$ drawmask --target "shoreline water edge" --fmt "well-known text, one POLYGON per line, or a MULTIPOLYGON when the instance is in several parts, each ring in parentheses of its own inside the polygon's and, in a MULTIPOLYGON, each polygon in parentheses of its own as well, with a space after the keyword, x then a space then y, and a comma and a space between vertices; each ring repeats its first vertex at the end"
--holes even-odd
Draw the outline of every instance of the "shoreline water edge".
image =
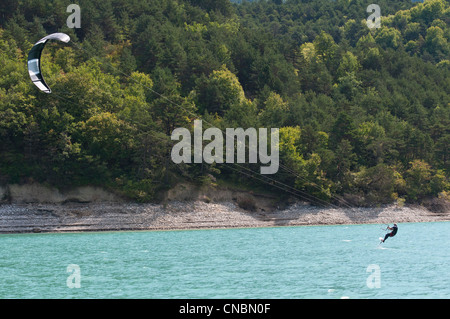
POLYGON ((112 203, 106 203, 26 204, 0 204, 0 234, 50 232, 48 233, 71 232, 106 231, 136 231, 167 230, 242 228, 289 226, 335 225, 352 224, 388 224, 397 223, 450 221, 450 212, 432 212, 421 206, 406 206, 388 205, 368 208, 364 207, 357 207, 351 208, 345 207, 319 207, 301 202, 294 203, 286 208, 267 211, 262 210, 250 211, 242 209, 235 203, 230 201, 209 203, 197 200, 198 201, 173 201, 162 204, 112 203))

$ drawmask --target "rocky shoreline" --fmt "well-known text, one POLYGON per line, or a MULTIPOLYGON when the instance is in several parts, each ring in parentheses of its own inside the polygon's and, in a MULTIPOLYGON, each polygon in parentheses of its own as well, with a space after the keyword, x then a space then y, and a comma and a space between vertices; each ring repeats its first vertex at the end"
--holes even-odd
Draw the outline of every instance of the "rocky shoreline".
POLYGON ((281 226, 379 223, 386 224, 412 222, 423 222, 450 221, 450 212, 432 212, 421 206, 408 206, 400 207, 393 205, 371 208, 327 208, 317 207, 304 203, 295 203, 284 209, 276 209, 272 211, 248 211, 241 208, 233 201, 208 203, 203 201, 173 201, 163 204, 97 203, 84 204, 80 203, 52 204, 6 204, 0 205, 0 233, 62 232, 107 231, 167 230, 222 228, 272 227, 281 226))

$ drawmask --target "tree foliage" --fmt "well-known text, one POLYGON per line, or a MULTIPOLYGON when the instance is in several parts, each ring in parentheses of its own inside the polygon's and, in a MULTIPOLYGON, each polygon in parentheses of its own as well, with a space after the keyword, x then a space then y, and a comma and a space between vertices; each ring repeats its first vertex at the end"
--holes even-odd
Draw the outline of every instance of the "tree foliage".
POLYGON ((276 182, 316 198, 330 201, 349 194, 361 196, 366 203, 390 202, 399 198, 417 201, 449 191, 450 147, 450 4, 448 0, 429 0, 422 3, 405 0, 378 0, 383 15, 381 29, 370 30, 365 26, 367 1, 328 0, 246 1, 238 4, 225 0, 216 1, 172 0, 148 1, 105 0, 101 2, 81 0, 82 26, 79 30, 65 27, 67 0, 36 1, 1 1, 0 13, 0 183, 20 183, 36 181, 64 187, 86 184, 96 184, 113 189, 138 200, 152 200, 158 190, 168 187, 180 179, 204 181, 211 176, 257 187, 261 182, 227 167, 204 164, 176 165, 170 162, 171 132, 178 127, 192 128, 194 118, 203 118, 222 129, 229 127, 257 127, 280 128, 280 170, 265 187, 272 191, 281 191, 276 182), (26 68, 26 56, 33 43, 47 34, 58 31, 67 33, 73 38, 69 46, 48 44, 43 57, 43 72, 54 93, 49 95, 42 94, 30 83, 26 68))

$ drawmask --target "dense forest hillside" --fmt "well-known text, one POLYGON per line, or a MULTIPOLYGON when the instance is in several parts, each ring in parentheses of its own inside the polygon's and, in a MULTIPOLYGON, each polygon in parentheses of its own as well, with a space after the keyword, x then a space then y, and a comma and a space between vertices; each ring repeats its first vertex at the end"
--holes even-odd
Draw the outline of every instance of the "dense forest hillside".
POLYGON ((408 0, 377 0, 382 15, 380 28, 370 29, 365 25, 369 14, 365 9, 374 1, 354 0, 305 0, 233 2, 226 0, 78 0, 81 11, 81 28, 68 28, 66 7, 73 1, 57 0, 2 0, 0 6, 0 184, 37 182, 60 187, 87 185, 102 186, 139 201, 152 201, 157 193, 183 180, 205 185, 220 183, 292 196, 319 203, 373 204, 397 202, 419 202, 433 197, 448 198, 450 190, 450 0, 430 0, 419 3, 408 0), (261 175, 257 164, 176 164, 171 161, 172 131, 180 126, 192 129, 194 119, 204 119, 203 127, 280 128, 280 169, 275 175, 261 175), (48 43, 42 57, 43 72, 53 93, 43 94, 31 83, 27 70, 27 55, 34 43, 54 31, 67 33, 72 39, 68 44, 48 43))

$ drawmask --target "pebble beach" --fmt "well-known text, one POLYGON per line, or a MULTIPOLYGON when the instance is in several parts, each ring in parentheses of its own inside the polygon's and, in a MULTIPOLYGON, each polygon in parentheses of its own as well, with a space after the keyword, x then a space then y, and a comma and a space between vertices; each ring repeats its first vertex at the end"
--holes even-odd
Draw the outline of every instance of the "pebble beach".
POLYGON ((97 203, 83 204, 79 203, 61 204, 6 204, 0 205, 0 233, 62 232, 105 231, 171 230, 221 228, 275 227, 280 226, 357 224, 385 224, 400 223, 450 221, 450 212, 431 212, 420 206, 406 206, 400 207, 393 205, 370 208, 362 208, 318 207, 303 203, 295 203, 284 209, 269 211, 246 211, 233 202, 208 203, 201 201, 174 201, 163 204, 97 203))

